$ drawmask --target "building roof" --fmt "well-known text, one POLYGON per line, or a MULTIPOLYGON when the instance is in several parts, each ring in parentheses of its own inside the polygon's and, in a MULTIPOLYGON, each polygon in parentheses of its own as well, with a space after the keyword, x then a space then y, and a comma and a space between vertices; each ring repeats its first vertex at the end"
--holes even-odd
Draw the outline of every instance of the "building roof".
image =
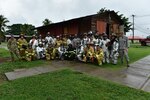
POLYGON ((90 17, 88 18, 96 16, 99 17, 105 14, 108 14, 109 13, 114 16, 118 18, 116 19, 118 19, 120 23, 123 23, 121 19, 120 19, 118 15, 117 17, 117 14, 113 11, 109 11, 111 12, 107 12, 100 14, 94 14, 81 17, 71 19, 59 22, 55 23, 48 24, 50 25, 36 27, 35 29, 44 28, 48 26, 50 26, 63 23, 69 22, 81 19, 86 18, 87 18, 90 17))
MULTIPOLYGON (((6 39, 7 38, 11 37, 11 35, 5 35, 6 39)), ((19 35, 12 35, 17 38, 21 36, 19 35)), ((31 36, 25 35, 24 37, 33 37, 31 36)))

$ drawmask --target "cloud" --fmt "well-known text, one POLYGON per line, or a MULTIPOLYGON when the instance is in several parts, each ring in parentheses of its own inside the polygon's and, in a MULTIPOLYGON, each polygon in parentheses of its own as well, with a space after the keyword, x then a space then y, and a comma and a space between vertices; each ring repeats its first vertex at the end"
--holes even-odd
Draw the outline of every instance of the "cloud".
MULTIPOLYGON (((66 20, 78 17, 89 15, 97 13, 100 9, 105 7, 109 9, 112 9, 116 11, 120 11, 120 14, 124 14, 125 16, 130 18, 130 21, 132 21, 132 19, 131 15, 134 14, 138 16, 149 14, 150 14, 150 9, 148 9, 150 2, 149 0, 138 0, 140 1, 134 0, 0 0, 0 14, 2 14, 7 17, 10 21, 10 24, 21 23, 28 23, 38 26, 42 25, 42 21, 46 18, 48 18, 53 22, 59 22, 65 19, 66 20)), ((135 18, 136 23, 139 25, 142 23, 150 23, 149 17, 144 17, 142 18, 135 18)), ((142 25, 141 27, 147 30, 147 28, 150 28, 150 25, 146 24, 148 25, 142 25)))

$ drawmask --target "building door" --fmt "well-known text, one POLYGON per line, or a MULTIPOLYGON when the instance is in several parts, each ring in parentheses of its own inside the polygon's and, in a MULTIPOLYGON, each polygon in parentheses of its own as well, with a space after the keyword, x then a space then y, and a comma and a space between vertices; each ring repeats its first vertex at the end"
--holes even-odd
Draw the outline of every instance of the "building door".
POLYGON ((110 34, 110 24, 107 23, 106 26, 106 33, 108 36, 109 38, 110 34))
POLYGON ((101 34, 105 32, 106 34, 106 22, 102 21, 97 21, 97 31, 101 34))

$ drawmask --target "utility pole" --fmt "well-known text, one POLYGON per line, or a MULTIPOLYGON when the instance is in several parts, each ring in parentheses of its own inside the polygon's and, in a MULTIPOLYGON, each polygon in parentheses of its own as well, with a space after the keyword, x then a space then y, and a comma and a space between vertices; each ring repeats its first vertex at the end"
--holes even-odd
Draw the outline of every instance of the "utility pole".
POLYGON ((134 43, 134 29, 135 31, 134 26, 134 21, 135 15, 132 15, 133 21, 133 25, 132 32, 133 34, 132 39, 132 43, 134 43))

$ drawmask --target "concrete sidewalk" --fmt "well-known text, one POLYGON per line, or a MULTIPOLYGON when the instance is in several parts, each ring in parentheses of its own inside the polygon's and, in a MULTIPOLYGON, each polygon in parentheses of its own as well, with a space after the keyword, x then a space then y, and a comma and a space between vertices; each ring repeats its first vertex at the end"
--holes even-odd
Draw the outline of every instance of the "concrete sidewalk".
POLYGON ((36 75, 44 73, 51 72, 57 70, 69 68, 73 70, 81 72, 94 76, 102 78, 121 84, 138 89, 139 89, 150 92, 150 55, 140 60, 135 62, 132 65, 131 63, 129 68, 125 68, 121 70, 115 71, 111 71, 104 68, 98 67, 93 65, 76 62, 70 61, 52 61, 50 65, 41 67, 37 67, 28 69, 21 69, 15 70, 12 72, 5 73, 6 77, 7 75, 8 80, 12 80, 24 77, 36 75), (67 67, 64 67, 65 66, 67 67))

